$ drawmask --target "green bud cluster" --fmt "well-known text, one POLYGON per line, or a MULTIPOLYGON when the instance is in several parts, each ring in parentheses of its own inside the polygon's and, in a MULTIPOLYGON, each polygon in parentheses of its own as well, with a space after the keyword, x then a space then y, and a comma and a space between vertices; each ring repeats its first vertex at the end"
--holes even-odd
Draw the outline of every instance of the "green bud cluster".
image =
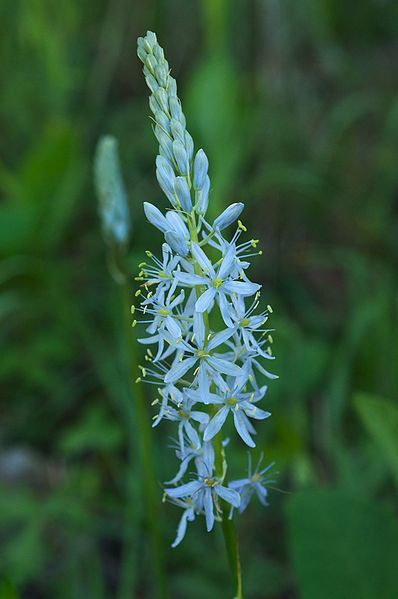
POLYGON ((190 188, 194 147, 192 138, 186 128, 186 120, 182 110, 181 103, 177 95, 177 85, 175 80, 170 74, 169 64, 165 58, 163 50, 157 41, 155 33, 149 31, 144 38, 138 38, 138 46, 137 53, 144 65, 143 69, 146 81, 151 93, 149 100, 149 104, 155 120, 154 132, 159 144, 159 154, 172 164, 176 176, 184 176, 187 180, 190 188))

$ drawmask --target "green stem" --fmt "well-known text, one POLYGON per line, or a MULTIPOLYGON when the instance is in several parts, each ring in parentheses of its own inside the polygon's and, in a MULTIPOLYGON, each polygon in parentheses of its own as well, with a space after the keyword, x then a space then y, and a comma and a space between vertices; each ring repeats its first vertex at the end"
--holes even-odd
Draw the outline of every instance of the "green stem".
MULTIPOLYGON (((129 285, 126 277, 120 286, 122 310, 124 318, 125 346, 125 353, 127 358, 126 371, 130 387, 130 393, 134 406, 136 422, 135 432, 140 460, 144 491, 145 503, 145 518, 147 526, 153 565, 153 572, 152 583, 155 587, 156 596, 160 599, 166 599, 168 595, 163 557, 162 539, 159 529, 160 522, 158 492, 156 484, 154 456, 151 433, 150 420, 146 404, 146 399, 142 384, 133 384, 133 368, 137 367, 139 360, 137 341, 135 331, 131 326, 131 298, 129 285)), ((128 579, 128 571, 131 566, 126 560, 135 558, 133 554, 128 548, 132 541, 128 541, 125 550, 123 573, 128 579)), ((134 504, 129 506, 132 510, 137 509, 134 504)), ((127 502, 131 499, 130 493, 128 493, 127 502)), ((125 598, 130 595, 122 593, 125 598)))
MULTIPOLYGON (((228 559, 236 590, 235 599, 243 599, 242 577, 239 550, 238 540, 234 525, 233 520, 229 518, 229 506, 224 500, 220 500, 220 505, 222 512, 222 528, 228 559)), ((222 434, 221 431, 213 438, 213 445, 215 453, 215 472, 218 479, 222 480, 225 475, 225 456, 222 441, 222 434)), ((197 233, 195 216, 192 214, 189 224, 190 237, 194 243, 198 243, 198 238, 197 233)), ((210 331, 208 313, 203 314, 205 329, 205 338, 210 331)), ((197 275, 204 275, 199 265, 194 260, 194 270, 197 275)), ((196 288, 196 295, 199 297, 204 290, 201 285, 196 288)), ((210 407, 211 412, 210 416, 214 415, 217 410, 215 406, 210 407)))

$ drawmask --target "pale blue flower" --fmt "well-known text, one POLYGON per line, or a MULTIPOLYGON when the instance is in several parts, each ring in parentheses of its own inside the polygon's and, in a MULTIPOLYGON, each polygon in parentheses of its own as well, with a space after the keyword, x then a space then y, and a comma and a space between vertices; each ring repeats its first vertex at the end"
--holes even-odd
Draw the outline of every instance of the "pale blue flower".
MULTIPOLYGON (((239 435, 246 444, 251 447, 256 447, 250 433, 253 430, 248 420, 250 418, 257 420, 262 420, 267 418, 272 414, 257 407, 255 404, 263 398, 267 387, 263 387, 257 391, 253 391, 249 392, 244 390, 247 384, 249 372, 248 367, 243 367, 244 375, 232 380, 230 385, 225 384, 223 394, 214 395, 210 393, 210 402, 214 404, 219 404, 220 408, 213 417, 205 429, 203 437, 204 441, 209 441, 219 432, 226 420, 229 414, 233 415, 235 428, 239 435)), ((194 397, 191 392, 190 398, 194 397)))
POLYGON ((240 504, 240 496, 238 492, 231 488, 226 487, 221 484, 217 478, 210 477, 206 477, 179 486, 175 488, 169 488, 164 491, 173 499, 190 499, 195 503, 196 509, 200 512, 204 512, 206 521, 207 532, 211 531, 214 525, 215 518, 214 509, 216 513, 220 511, 218 500, 221 498, 233 507, 238 508, 240 504))
POLYGON ((209 419, 209 415, 200 411, 192 409, 193 403, 188 398, 184 398, 181 404, 176 408, 169 405, 165 413, 166 419, 178 422, 178 436, 181 449, 184 449, 184 433, 186 434, 190 441, 195 447, 199 448, 201 444, 198 434, 191 422, 191 419, 203 425, 206 425, 209 419))
POLYGON ((245 478, 229 482, 229 488, 236 490, 240 496, 240 501, 239 512, 242 513, 246 508, 253 494, 255 494, 262 505, 267 507, 267 498, 268 492, 265 485, 275 481, 266 478, 265 474, 273 467, 274 463, 269 464, 268 466, 261 470, 260 471, 260 466, 262 459, 262 455, 253 474, 252 472, 251 461, 251 457, 249 453, 248 476, 245 478))
POLYGON ((244 205, 240 202, 230 205, 211 224, 205 220, 210 191, 209 164, 205 152, 200 148, 195 155, 193 140, 186 128, 186 122, 177 93, 177 86, 154 34, 149 33, 138 41, 138 54, 144 65, 144 74, 151 93, 149 102, 154 118, 154 132, 159 144, 159 154, 156 159, 156 177, 173 208, 164 214, 147 201, 144 208, 147 219, 166 236, 160 260, 147 251, 148 263, 141 263, 137 281, 141 285, 135 294, 142 300, 137 310, 146 326, 147 335, 138 340, 147 347, 144 366, 140 366, 142 380, 156 387, 159 395, 153 403, 158 409, 153 426, 166 419, 176 424, 177 440, 172 443, 179 463, 176 474, 167 482, 166 497, 183 510, 173 547, 179 544, 185 535, 188 523, 199 515, 204 515, 207 529, 212 530, 215 520, 222 520, 226 501, 231 516, 235 508, 243 511, 252 495, 256 494, 264 504, 266 498, 265 471, 258 468, 246 478, 228 483, 227 440, 215 443, 214 437, 221 433, 227 419, 232 420, 237 433, 248 446, 254 447, 254 422, 271 416, 259 405, 268 388, 257 380, 259 374, 271 378, 277 378, 263 367, 263 359, 274 360, 271 350, 272 338, 265 324, 272 309, 259 309, 260 285, 251 281, 247 273, 252 257, 262 253, 256 249, 259 240, 239 241, 246 229, 239 219, 232 238, 226 239, 222 232, 240 217, 244 205))
POLYGON ((195 305, 195 310, 202 313, 210 310, 215 299, 217 298, 220 308, 221 314, 227 327, 233 326, 229 313, 229 308, 227 296, 234 294, 245 296, 250 296, 255 294, 261 287, 260 285, 246 281, 238 281, 230 279, 230 275, 234 266, 235 256, 235 250, 234 246, 230 246, 229 250, 222 260, 217 272, 211 262, 198 244, 192 242, 191 251, 193 256, 202 269, 203 275, 199 275, 185 272, 177 272, 176 276, 178 280, 182 285, 191 286, 200 286, 202 285, 208 288, 199 296, 195 305))

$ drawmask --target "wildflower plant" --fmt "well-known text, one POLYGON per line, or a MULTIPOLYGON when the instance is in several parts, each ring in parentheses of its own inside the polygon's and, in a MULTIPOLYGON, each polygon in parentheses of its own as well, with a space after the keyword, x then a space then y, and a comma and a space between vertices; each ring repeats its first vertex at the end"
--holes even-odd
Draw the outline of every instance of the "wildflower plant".
POLYGON ((138 340, 147 347, 146 362, 137 381, 145 381, 157 388, 158 396, 154 403, 158 408, 153 427, 165 419, 176 423, 175 453, 180 464, 176 475, 165 486, 165 497, 181 509, 182 513, 173 547, 183 540, 189 522, 204 515, 207 530, 211 531, 216 520, 222 522, 228 552, 236 579, 238 597, 242 597, 239 557, 231 519, 235 509, 241 514, 254 494, 265 504, 266 492, 265 470, 257 470, 241 480, 230 480, 226 452, 228 441, 223 439, 222 428, 231 419, 239 442, 250 448, 255 447, 255 421, 267 419, 271 414, 258 405, 268 389, 257 382, 258 374, 269 379, 277 378, 264 367, 264 361, 274 360, 270 346, 272 339, 267 322, 272 308, 258 312, 261 285, 251 281, 247 273, 251 258, 262 253, 257 250, 258 239, 240 240, 246 230, 239 218, 245 206, 241 202, 230 205, 210 224, 206 219, 210 188, 207 157, 202 148, 195 152, 193 140, 186 127, 186 121, 177 92, 176 80, 171 77, 168 63, 154 33, 150 32, 138 40, 138 55, 144 65, 143 71, 151 93, 149 103, 153 116, 153 129, 160 146, 155 166, 157 179, 171 206, 164 214, 155 206, 145 201, 144 210, 148 221, 165 235, 160 258, 147 251, 148 260, 140 264, 137 295, 141 305, 132 308, 135 321, 145 325, 147 334, 138 340), (235 223, 236 230, 230 239, 224 237, 224 232, 235 223))

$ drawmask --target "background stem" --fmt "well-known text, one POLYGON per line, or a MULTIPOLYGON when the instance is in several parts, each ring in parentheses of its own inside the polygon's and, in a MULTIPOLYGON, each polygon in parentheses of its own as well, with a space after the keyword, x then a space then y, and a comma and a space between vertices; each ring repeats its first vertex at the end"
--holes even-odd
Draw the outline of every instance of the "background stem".
MULTIPOLYGON (((145 522, 148 532, 153 568, 153 574, 151 582, 154 587, 155 596, 161 599, 167 599, 168 595, 164 564, 162 539, 159 527, 161 520, 159 494, 156 483, 154 452, 151 435, 150 418, 146 405, 146 399, 142 384, 133 384, 133 368, 137 368, 139 361, 139 355, 135 330, 131 325, 131 296, 127 277, 124 277, 124 282, 119 285, 121 298, 121 309, 123 313, 123 328, 125 335, 126 374, 130 390, 130 395, 133 402, 136 421, 135 431, 141 469, 141 480, 143 481, 144 491, 141 496, 144 500, 144 506, 145 522)), ((125 589, 120 596, 124 598, 129 596, 126 592, 128 587, 129 571, 131 567, 130 559, 134 559, 134 553, 131 549, 133 542, 127 529, 125 539, 125 546, 122 569, 121 590, 125 589)), ((127 513, 134 511, 138 508, 131 500, 135 498, 135 493, 131 496, 132 485, 128 482, 127 491, 127 513)), ((126 525, 128 528, 130 518, 126 517, 126 525)), ((135 451, 131 447, 129 451, 135 451)))

